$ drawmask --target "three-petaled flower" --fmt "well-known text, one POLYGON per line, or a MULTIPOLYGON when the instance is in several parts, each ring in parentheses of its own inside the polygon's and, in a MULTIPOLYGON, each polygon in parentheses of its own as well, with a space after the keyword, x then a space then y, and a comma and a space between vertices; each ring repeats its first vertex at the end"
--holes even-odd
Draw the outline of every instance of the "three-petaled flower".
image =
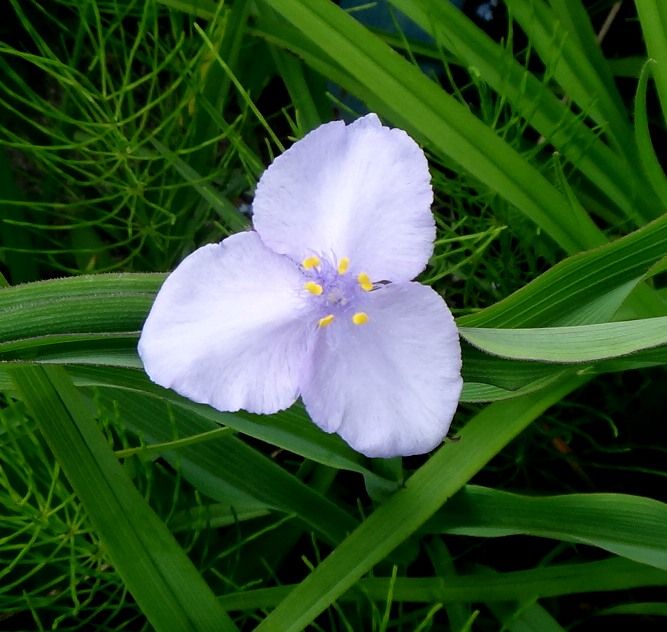
POLYGON ((435 226, 430 207, 433 197, 425 154, 404 131, 384 127, 373 113, 347 126, 340 121, 324 124, 304 137, 273 162, 259 180, 253 206, 254 231, 239 233, 194 251, 169 275, 160 290, 142 332, 138 350, 150 379, 195 401, 226 411, 275 412, 290 406, 300 396, 312 420, 326 432, 336 432, 355 449, 368 456, 412 455, 429 451, 441 442, 448 430, 462 388, 460 343, 455 323, 443 299, 429 287, 412 281, 425 267, 433 249, 435 226))

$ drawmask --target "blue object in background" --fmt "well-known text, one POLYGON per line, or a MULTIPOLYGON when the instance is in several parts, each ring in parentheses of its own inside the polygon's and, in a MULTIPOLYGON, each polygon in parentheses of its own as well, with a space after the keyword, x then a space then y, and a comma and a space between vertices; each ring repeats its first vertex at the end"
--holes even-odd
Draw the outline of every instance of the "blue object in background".
POLYGON ((487 21, 493 20, 493 9, 498 7, 498 0, 490 0, 482 4, 477 8, 476 12, 479 17, 487 21))
MULTIPOLYGON (((431 41, 430 36, 400 12, 396 10, 392 10, 387 0, 377 0, 374 6, 358 10, 353 13, 354 17, 366 26, 390 33, 396 33, 396 23, 403 34, 409 39, 416 41, 431 41)), ((340 5, 342 9, 347 10, 369 4, 368 0, 341 0, 340 5)), ((449 1, 460 9, 464 7, 466 0, 441 0, 445 2, 449 1)), ((497 3, 497 0, 491 1, 497 3)))
MULTIPOLYGON (((430 37, 421 29, 400 12, 392 9, 387 0, 377 0, 373 6, 365 7, 363 6, 369 4, 368 0, 340 0, 340 7, 345 10, 352 10, 358 7, 364 7, 352 13, 356 19, 367 26, 390 33, 395 33, 397 24, 402 33, 409 39, 417 41, 430 41, 430 37)), ((498 7, 499 0, 486 0, 482 2, 478 0, 440 0, 444 2, 450 2, 460 9, 466 9, 467 15, 474 15, 487 22, 491 21, 494 17, 493 10, 498 7)))

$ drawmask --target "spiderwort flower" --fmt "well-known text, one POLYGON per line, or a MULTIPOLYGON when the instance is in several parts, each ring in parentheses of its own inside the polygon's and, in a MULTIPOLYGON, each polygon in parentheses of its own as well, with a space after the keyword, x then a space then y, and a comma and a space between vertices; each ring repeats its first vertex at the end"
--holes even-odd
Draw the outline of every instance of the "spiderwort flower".
POLYGON ((372 113, 347 126, 338 120, 318 127, 276 159, 259 180, 253 205, 254 231, 239 233, 194 251, 169 275, 159 292, 141 334, 139 352, 149 377, 156 383, 222 411, 246 410, 257 413, 272 413, 288 407, 300 396, 313 421, 326 432, 335 432, 363 455, 384 457, 417 454, 431 450, 445 437, 461 391, 460 347, 455 323, 443 299, 432 289, 411 280, 423 270, 432 252, 435 233, 428 165, 422 150, 404 131, 384 127, 372 113))

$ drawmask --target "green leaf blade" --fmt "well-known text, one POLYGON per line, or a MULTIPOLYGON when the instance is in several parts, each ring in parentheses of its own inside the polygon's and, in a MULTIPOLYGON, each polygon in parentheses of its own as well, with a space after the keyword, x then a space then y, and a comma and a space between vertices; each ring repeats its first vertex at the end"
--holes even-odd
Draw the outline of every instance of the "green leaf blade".
POLYGON ((516 534, 524 534, 592 545, 646 565, 667 571, 667 505, 653 499, 621 494, 574 494, 540 497, 517 494, 470 485, 448 502, 426 528, 441 532, 482 537, 498 537, 516 534))
POLYGON ((119 573, 152 625, 159 631, 182 630, 234 631, 238 629, 219 604, 205 582, 164 525, 139 494, 113 455, 105 439, 96 427, 87 402, 76 389, 63 369, 57 367, 15 366, 10 373, 22 397, 32 411, 42 431, 101 536, 119 573))
POLYGON ((580 363, 614 358, 667 344, 667 316, 633 321, 605 323, 589 325, 524 329, 459 328, 459 332, 464 339, 483 351, 506 358, 561 363, 580 363))

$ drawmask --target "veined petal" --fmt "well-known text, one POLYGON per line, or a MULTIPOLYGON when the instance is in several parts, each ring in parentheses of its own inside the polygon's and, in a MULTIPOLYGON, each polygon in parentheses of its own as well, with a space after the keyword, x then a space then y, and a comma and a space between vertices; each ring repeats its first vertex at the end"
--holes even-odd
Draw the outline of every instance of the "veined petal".
POLYGON ((206 245, 189 255, 168 277, 160 290, 143 329, 139 343, 139 352, 149 377, 159 385, 170 388, 194 401, 208 404, 219 410, 232 411, 242 408, 251 412, 270 413, 288 407, 296 399, 302 371, 313 331, 313 325, 304 315, 308 311, 302 295, 303 277, 297 266, 288 258, 274 253, 265 246, 255 231, 230 236, 219 244, 206 245))
POLYGON ((312 254, 349 258, 351 269, 368 273, 372 280, 408 281, 423 270, 432 252, 435 233, 434 221, 430 208, 433 198, 427 161, 422 150, 404 131, 382 126, 376 115, 370 114, 347 126, 341 120, 322 125, 297 142, 270 165, 259 181, 253 205, 254 225, 267 246, 300 262, 312 254))
POLYGON ((442 298, 430 288, 417 283, 389 284, 368 294, 362 309, 369 316, 365 324, 356 325, 352 322, 337 322, 320 332, 312 355, 307 381, 302 387, 302 399, 313 421, 327 432, 336 432, 356 450, 370 457, 386 457, 424 453, 436 447, 445 437, 456 409, 462 385, 460 344, 454 320, 442 298))

